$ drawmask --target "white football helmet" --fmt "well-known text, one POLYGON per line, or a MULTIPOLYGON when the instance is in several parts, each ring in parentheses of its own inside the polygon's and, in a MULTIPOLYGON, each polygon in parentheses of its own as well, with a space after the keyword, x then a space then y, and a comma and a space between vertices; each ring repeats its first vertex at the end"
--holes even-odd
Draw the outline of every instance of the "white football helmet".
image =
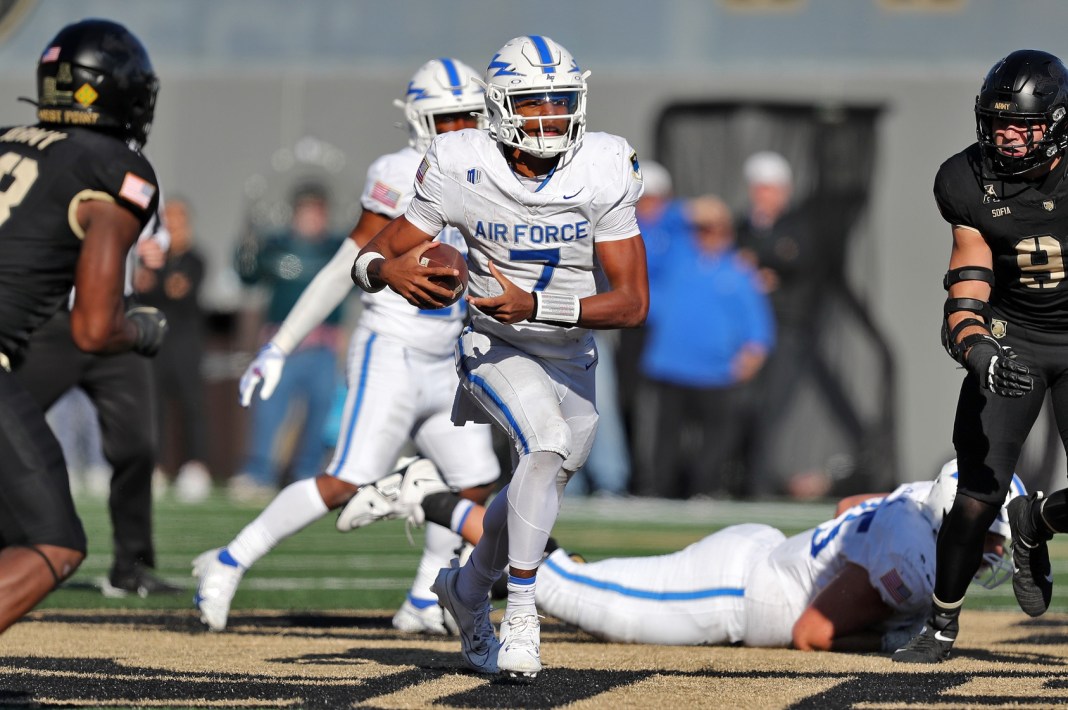
MULTIPOLYGON (((936 528, 940 526, 945 515, 952 506, 956 494, 958 477, 957 461, 954 459, 944 465, 929 493, 923 506, 936 528)), ((1012 564, 1006 555, 999 555, 993 552, 988 552, 983 555, 984 564, 977 573, 974 581, 986 588, 991 589, 1008 580, 1012 575, 1012 564)), ((1008 523, 1006 508, 1009 502, 1018 496, 1027 496, 1027 490, 1019 476, 1013 473, 1008 493, 1000 510, 989 531, 1004 538, 1006 551, 1011 538, 1010 527, 1008 523)))
POLYGON ((586 79, 591 72, 581 70, 569 51, 548 37, 533 35, 515 38, 506 43, 495 55, 486 70, 484 87, 490 134, 501 144, 518 148, 540 159, 563 154, 579 143, 585 130, 587 89, 586 79), (567 112, 542 119, 520 117, 515 110, 516 99, 544 97, 553 102, 567 103, 567 112), (561 135, 530 135, 523 129, 526 122, 550 119, 555 121, 568 120, 570 127, 561 135))
POLYGON ((484 91, 474 69, 456 59, 444 57, 428 61, 416 71, 409 82, 404 100, 396 99, 393 104, 403 110, 409 129, 409 145, 420 152, 425 152, 436 133, 435 117, 443 114, 468 113, 478 117, 480 127, 485 125, 485 106, 484 91))

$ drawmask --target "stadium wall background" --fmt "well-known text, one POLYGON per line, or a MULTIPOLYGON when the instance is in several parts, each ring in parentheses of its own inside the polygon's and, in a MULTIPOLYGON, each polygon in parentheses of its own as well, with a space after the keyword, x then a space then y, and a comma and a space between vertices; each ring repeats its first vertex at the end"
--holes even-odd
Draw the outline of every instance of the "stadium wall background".
POLYGON ((934 473, 951 452, 950 431, 959 375, 937 341, 944 273, 949 251, 949 229, 936 212, 930 190, 939 163, 974 139, 971 105, 983 74, 996 59, 1017 48, 1032 47, 1068 57, 1068 4, 1053 0, 1029 0, 1012 6, 1021 19, 1005 22, 1006 3, 983 0, 671 0, 655 3, 602 0, 545 0, 535 5, 484 0, 374 2, 317 0, 185 0, 176 4, 130 0, 5 2, 17 11, 0 28, 0 125, 32 121, 34 111, 17 96, 32 96, 35 60, 49 38, 66 23, 94 15, 123 22, 146 43, 163 84, 148 150, 166 190, 188 195, 195 207, 201 247, 211 263, 204 305, 224 313, 246 302, 228 271, 233 251, 247 226, 252 202, 278 202, 293 171, 285 166, 305 136, 319 141, 303 147, 337 169, 331 174, 341 222, 348 226, 369 161, 405 141, 392 100, 401 96, 410 73, 427 58, 450 54, 480 69, 508 38, 525 33, 545 33, 567 46, 592 71, 588 126, 626 136, 642 155, 654 159, 656 121, 674 103, 741 100, 880 106, 872 198, 850 256, 850 279, 891 341, 897 362, 898 457, 902 480, 934 473))

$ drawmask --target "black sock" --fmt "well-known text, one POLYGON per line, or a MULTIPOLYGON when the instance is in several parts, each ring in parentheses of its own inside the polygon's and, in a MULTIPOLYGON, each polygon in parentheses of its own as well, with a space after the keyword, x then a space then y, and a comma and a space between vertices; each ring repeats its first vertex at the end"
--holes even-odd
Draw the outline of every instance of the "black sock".
POLYGON ((934 593, 937 599, 952 600, 947 604, 953 604, 964 598, 970 584, 982 561, 983 549, 986 533, 1001 507, 958 494, 951 510, 946 514, 937 538, 937 567, 934 593))

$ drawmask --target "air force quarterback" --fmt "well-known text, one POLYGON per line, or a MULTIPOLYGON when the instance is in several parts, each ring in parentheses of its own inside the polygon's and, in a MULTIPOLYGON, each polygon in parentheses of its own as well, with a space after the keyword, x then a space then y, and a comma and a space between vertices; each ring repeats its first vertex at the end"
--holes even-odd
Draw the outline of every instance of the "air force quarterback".
POLYGON ((415 196, 404 216, 393 221, 363 249, 353 265, 353 280, 367 292, 389 287, 416 305, 443 305, 452 293, 432 282, 430 277, 454 275, 448 268, 419 266, 419 257, 447 224, 459 230, 468 245, 470 326, 461 336, 456 351, 461 384, 453 414, 454 422, 494 422, 513 440, 515 465, 512 481, 487 509, 484 536, 465 566, 441 571, 433 587, 445 608, 457 619, 465 661, 477 671, 532 677, 540 671, 540 629, 535 607, 535 579, 545 545, 559 511, 563 488, 588 455, 595 431, 594 374, 597 356, 590 328, 613 329, 641 325, 649 308, 644 246, 633 210, 643 186, 636 152, 620 136, 585 132, 587 77, 568 50, 544 35, 511 39, 492 57, 483 79, 489 130, 462 130, 435 137, 415 174, 415 196), (487 591, 506 566, 509 570, 508 601, 499 642, 488 615, 487 591))

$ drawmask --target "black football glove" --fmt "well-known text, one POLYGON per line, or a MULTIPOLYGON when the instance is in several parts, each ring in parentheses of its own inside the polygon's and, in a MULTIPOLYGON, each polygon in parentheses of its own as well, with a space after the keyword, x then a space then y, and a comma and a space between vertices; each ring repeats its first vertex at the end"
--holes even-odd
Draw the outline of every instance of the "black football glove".
POLYGON ((168 329, 167 319, 164 313, 156 308, 148 306, 136 306, 126 312, 126 318, 135 324, 138 332, 137 340, 131 350, 146 357, 152 357, 157 354, 162 344, 168 329))
POLYGON ((965 367, 979 378, 982 387, 1002 397, 1021 397, 1032 390, 1033 382, 1027 366, 1017 361, 1016 355, 1010 347, 1002 347, 991 337, 985 336, 969 347, 965 360, 965 367))

